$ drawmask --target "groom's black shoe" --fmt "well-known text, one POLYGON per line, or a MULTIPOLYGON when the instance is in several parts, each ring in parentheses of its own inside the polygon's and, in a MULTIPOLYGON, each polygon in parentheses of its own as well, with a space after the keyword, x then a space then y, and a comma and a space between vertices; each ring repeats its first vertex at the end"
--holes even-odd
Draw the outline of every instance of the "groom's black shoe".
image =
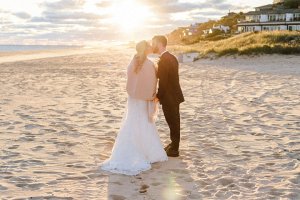
POLYGON ((179 151, 174 149, 170 147, 171 148, 169 148, 166 150, 167 156, 172 157, 178 157, 179 155, 179 151))
POLYGON ((164 150, 167 151, 170 147, 171 149, 171 143, 165 147, 164 150))

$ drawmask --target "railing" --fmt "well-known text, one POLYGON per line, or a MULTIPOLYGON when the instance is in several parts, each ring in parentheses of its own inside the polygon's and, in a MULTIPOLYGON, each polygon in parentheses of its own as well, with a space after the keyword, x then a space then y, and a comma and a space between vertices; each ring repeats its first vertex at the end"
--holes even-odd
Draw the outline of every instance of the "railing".
POLYGON ((269 19, 268 21, 264 21, 262 22, 259 20, 238 20, 238 23, 261 23, 274 22, 289 22, 300 21, 300 17, 295 17, 297 18, 292 18, 288 21, 287 20, 286 18, 282 19, 269 19))
POLYGON ((269 22, 281 22, 286 21, 286 18, 282 19, 269 19, 269 22))
POLYGON ((292 18, 291 21, 300 21, 300 17, 294 17, 296 18, 292 18))
POLYGON ((246 23, 244 22, 248 23, 252 23, 261 22, 258 20, 238 20, 238 23, 246 23))

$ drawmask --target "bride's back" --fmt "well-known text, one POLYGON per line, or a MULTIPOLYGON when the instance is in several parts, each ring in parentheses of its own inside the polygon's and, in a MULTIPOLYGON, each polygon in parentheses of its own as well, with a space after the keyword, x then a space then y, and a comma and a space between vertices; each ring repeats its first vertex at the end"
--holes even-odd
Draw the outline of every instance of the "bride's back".
POLYGON ((127 85, 126 87, 128 95, 134 98, 144 100, 152 100, 155 98, 156 92, 157 83, 156 70, 155 66, 153 62, 147 58, 138 72, 136 72, 134 58, 133 58, 132 62, 129 65, 127 71, 127 85))

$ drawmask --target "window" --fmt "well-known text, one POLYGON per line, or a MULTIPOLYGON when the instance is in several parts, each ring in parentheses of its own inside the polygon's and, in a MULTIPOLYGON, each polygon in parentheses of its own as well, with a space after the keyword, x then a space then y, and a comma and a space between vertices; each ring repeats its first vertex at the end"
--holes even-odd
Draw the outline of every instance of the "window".
POLYGON ((270 14, 269 17, 269 21, 276 21, 276 15, 274 14, 270 14))
POLYGON ((269 31, 270 30, 268 26, 264 26, 263 29, 265 31, 269 31))
POLYGON ((300 21, 300 13, 296 13, 295 12, 293 21, 300 21))
POLYGON ((254 22, 259 22, 260 20, 260 15, 256 15, 254 19, 256 21, 254 22))
POLYGON ((278 20, 281 21, 286 21, 286 15, 284 14, 279 14, 278 16, 278 20))

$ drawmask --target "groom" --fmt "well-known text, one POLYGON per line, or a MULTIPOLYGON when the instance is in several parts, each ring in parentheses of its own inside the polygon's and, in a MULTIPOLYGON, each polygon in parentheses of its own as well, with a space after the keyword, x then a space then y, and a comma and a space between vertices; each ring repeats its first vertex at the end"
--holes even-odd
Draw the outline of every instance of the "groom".
POLYGON ((153 37, 152 42, 153 52, 160 55, 160 59, 158 63, 158 72, 159 86, 157 96, 157 101, 159 101, 162 106, 165 118, 167 122, 170 129, 170 133, 171 143, 164 149, 169 157, 179 157, 180 129, 180 118, 179 107, 180 103, 184 102, 184 98, 182 92, 179 82, 179 75, 178 70, 179 66, 177 58, 166 50, 167 44, 167 37, 158 35, 153 37))

